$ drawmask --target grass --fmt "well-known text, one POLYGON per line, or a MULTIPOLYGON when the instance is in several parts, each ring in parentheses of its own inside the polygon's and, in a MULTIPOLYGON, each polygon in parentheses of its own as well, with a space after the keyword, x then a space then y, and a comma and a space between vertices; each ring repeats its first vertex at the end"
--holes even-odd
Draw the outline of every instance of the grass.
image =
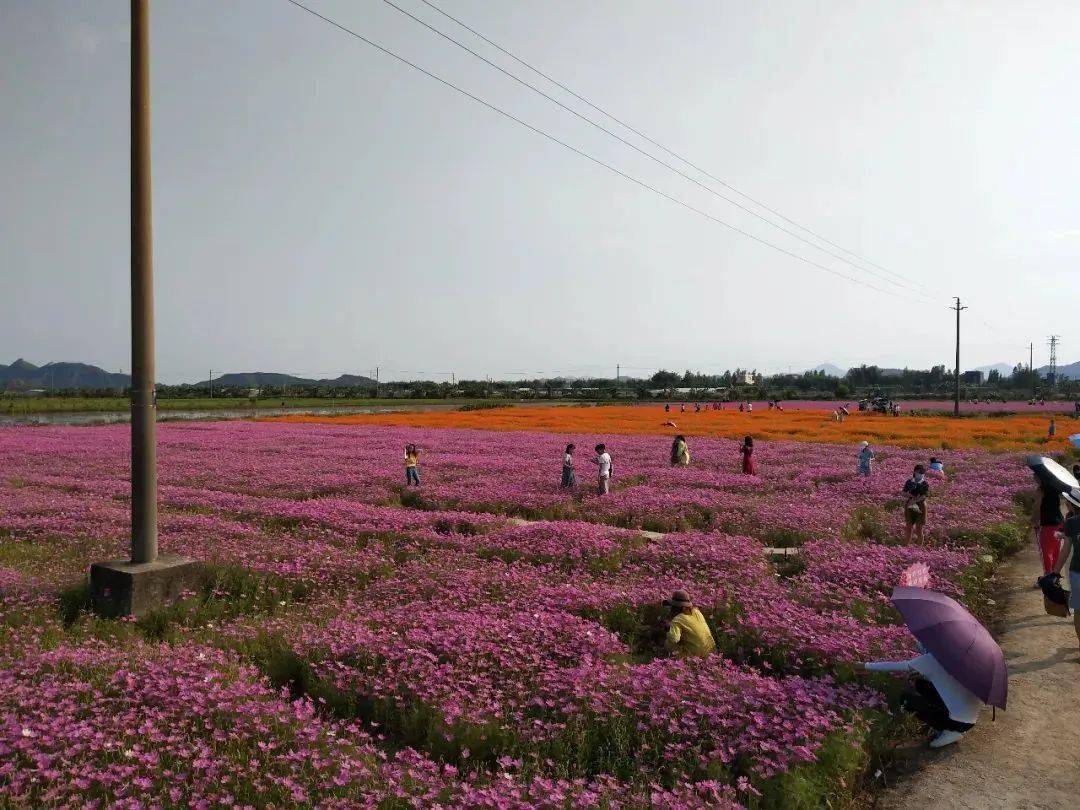
POLYGON ((191 631, 206 628, 245 616, 278 614, 293 603, 304 601, 309 595, 309 589, 301 584, 235 566, 203 565, 200 583, 197 590, 171 604, 157 608, 135 620, 115 620, 98 617, 93 613, 89 581, 83 581, 62 591, 59 596, 59 616, 69 633, 107 639, 121 639, 134 633, 151 642, 175 643, 191 631))
MULTIPOLYGON (((355 398, 313 397, 302 398, 290 397, 260 398, 253 401, 246 398, 192 398, 158 399, 158 411, 197 411, 226 409, 247 410, 259 410, 284 407, 291 408, 333 408, 389 406, 402 407, 451 403, 464 409, 484 409, 505 406, 506 400, 495 401, 472 399, 355 398)), ((127 412, 131 404, 126 397, 1 397, 0 402, 0 415, 21 415, 55 413, 105 412, 127 412)))

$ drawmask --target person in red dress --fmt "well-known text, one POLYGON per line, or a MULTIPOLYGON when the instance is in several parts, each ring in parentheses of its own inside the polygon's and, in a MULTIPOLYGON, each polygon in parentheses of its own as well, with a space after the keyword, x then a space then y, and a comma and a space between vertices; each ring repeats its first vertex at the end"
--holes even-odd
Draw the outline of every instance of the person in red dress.
POLYGON ((753 457, 754 446, 752 437, 746 435, 739 451, 742 456, 742 473, 750 475, 756 475, 756 469, 753 457))

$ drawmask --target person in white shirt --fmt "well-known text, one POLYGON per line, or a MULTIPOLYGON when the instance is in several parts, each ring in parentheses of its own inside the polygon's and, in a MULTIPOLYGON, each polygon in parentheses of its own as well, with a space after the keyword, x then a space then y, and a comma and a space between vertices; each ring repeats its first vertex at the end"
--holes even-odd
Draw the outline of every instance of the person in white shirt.
POLYGON ((927 725, 939 733, 929 742, 931 748, 939 748, 958 742, 977 721, 983 701, 961 684, 942 667, 939 661, 920 644, 921 655, 906 661, 861 663, 854 665, 857 671, 900 673, 913 673, 917 675, 912 688, 904 693, 901 699, 901 707, 914 714, 927 725))
POLYGON ((606 451, 606 446, 602 443, 595 446, 596 456, 591 460, 598 465, 598 494, 603 495, 608 494, 610 483, 612 462, 611 457, 606 451))

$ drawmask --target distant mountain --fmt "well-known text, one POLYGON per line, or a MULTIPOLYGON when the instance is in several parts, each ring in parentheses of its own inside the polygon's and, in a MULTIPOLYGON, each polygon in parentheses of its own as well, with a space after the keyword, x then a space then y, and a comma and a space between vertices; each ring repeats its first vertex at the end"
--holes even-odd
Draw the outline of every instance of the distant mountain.
MULTIPOLYGON (((249 388, 293 386, 332 388, 373 387, 377 384, 375 380, 366 376, 343 374, 336 378, 319 380, 299 377, 281 373, 251 372, 249 373, 228 373, 214 378, 213 383, 216 388, 249 388)), ((210 380, 194 384, 200 387, 209 387, 210 380)))
POLYGON ((130 385, 129 375, 108 372, 98 367, 82 363, 57 362, 38 367, 20 358, 8 366, 0 364, 0 389, 11 390, 75 388, 94 389, 123 389, 130 385))
MULTIPOLYGON (((1059 379, 1065 379, 1076 380, 1080 379, 1080 361, 1065 365, 1059 365, 1058 370, 1058 375, 1059 379)), ((991 365, 983 366, 974 369, 987 374, 992 370, 996 370, 1000 373, 1002 377, 1010 377, 1013 371, 1014 365, 1005 363, 999 363, 991 365)), ((1042 366, 1037 369, 1037 372, 1044 377, 1049 373, 1049 366, 1042 366)))
POLYGON ((831 363, 824 363, 810 370, 813 372, 822 372, 828 376, 840 378, 844 377, 847 371, 831 363))
MULTIPOLYGON (((1059 380, 1064 379, 1076 380, 1080 379, 1080 361, 1065 365, 1059 365, 1057 371, 1059 380)), ((1044 376, 1049 373, 1049 366, 1043 366, 1038 369, 1039 373, 1044 376)))

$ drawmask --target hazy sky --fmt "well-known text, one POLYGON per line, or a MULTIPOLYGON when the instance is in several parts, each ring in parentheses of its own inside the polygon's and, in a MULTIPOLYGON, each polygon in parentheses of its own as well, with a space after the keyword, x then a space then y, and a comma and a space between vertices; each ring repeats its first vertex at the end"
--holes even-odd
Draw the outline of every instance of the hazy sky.
MULTIPOLYGON (((279 370, 319 376, 383 368, 383 379, 455 371, 458 377, 603 373, 646 374, 658 367, 800 369, 823 362, 921 366, 953 362, 951 295, 964 298, 964 366, 1026 359, 1029 340, 1045 363, 1047 334, 1062 334, 1061 360, 1080 359, 1076 314, 1080 295, 1080 5, 1073 0, 932 2, 721 2, 717 0, 438 0, 439 6, 710 173, 861 256, 930 289, 931 304, 793 239, 643 157, 491 69, 377 0, 309 0, 313 8, 643 181, 793 252, 902 295, 887 295, 836 277, 747 239, 624 180, 447 89, 282 0, 157 0, 152 19, 154 210, 159 378, 165 382, 204 379, 209 371, 279 370)), ((124 0, 0 0, 0 362, 76 360, 128 371, 128 7, 124 0)), ((394 1, 536 83, 541 81, 416 0, 394 1)))

